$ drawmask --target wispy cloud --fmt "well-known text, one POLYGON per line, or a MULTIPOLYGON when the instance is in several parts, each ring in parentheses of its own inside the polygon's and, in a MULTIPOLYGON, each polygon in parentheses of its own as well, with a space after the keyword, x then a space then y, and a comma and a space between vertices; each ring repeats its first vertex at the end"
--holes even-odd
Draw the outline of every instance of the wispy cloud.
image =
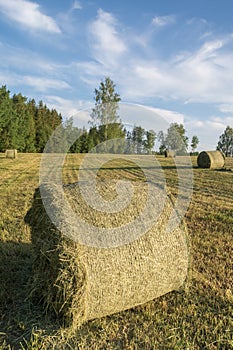
POLYGON ((220 136, 225 130, 227 125, 233 125, 233 117, 225 117, 227 118, 220 117, 216 117, 212 116, 212 117, 202 120, 195 119, 189 120, 185 123, 185 126, 188 131, 188 135, 190 140, 193 135, 197 135, 201 144, 198 148, 199 151, 204 150, 214 150, 216 147, 220 136))
MULTIPOLYGON (((173 50, 168 57, 160 57, 157 53, 156 43, 152 46, 152 39, 143 46, 135 48, 136 39, 132 41, 132 32, 124 31, 124 38, 121 33, 117 19, 110 13, 99 10, 96 19, 89 24, 89 46, 91 59, 89 61, 77 62, 76 66, 84 82, 92 82, 101 76, 110 75, 120 86, 125 99, 143 101, 150 97, 176 101, 180 103, 194 103, 199 102, 219 104, 233 103, 233 96, 231 92, 233 88, 233 68, 232 64, 233 58, 232 50, 228 50, 228 45, 232 45, 232 35, 211 39, 211 35, 197 42, 194 48, 188 51, 178 50, 173 50)), ((174 22, 175 18, 171 16, 154 17, 154 22, 161 26, 174 22)))
POLYGON ((135 57, 128 60, 129 63, 127 69, 129 77, 131 75, 130 86, 124 79, 125 91, 127 94, 127 84, 129 96, 133 94, 135 97, 152 96, 159 98, 179 101, 189 103, 203 102, 216 104, 233 103, 233 97, 232 93, 233 87, 233 65, 232 67, 233 53, 224 50, 229 40, 216 40, 212 41, 207 41, 199 48, 191 52, 187 52, 180 56, 179 60, 171 58, 166 60, 157 58, 153 59, 142 59, 135 57))
POLYGON ((46 78, 41 76, 29 75, 21 75, 14 72, 13 72, 9 75, 10 74, 5 74, 0 71, 0 80, 6 84, 10 86, 23 86, 30 87, 31 94, 34 92, 40 93, 54 90, 57 91, 63 91, 71 88, 71 87, 66 81, 59 79, 46 78))
MULTIPOLYGON (((202 145, 211 147, 211 140, 217 140, 226 123, 232 125, 232 120, 227 116, 233 113, 233 50, 233 34, 216 35, 213 28, 208 26, 204 20, 196 20, 189 23, 179 23, 174 16, 158 16, 153 18, 153 23, 146 23, 144 28, 131 28, 123 23, 112 13, 99 9, 95 17, 86 22, 86 17, 81 16, 81 12, 72 10, 80 10, 82 6, 81 2, 74 0, 72 9, 68 4, 68 10, 61 14, 67 17, 58 17, 65 35, 57 38, 61 41, 71 33, 74 45, 67 55, 57 49, 49 60, 49 53, 38 50, 31 51, 13 47, 5 43, 0 44, 0 77, 3 82, 12 86, 22 86, 29 91, 43 98, 65 116, 75 115, 80 106, 76 97, 84 98, 86 92, 90 91, 90 99, 94 89, 105 76, 110 76, 116 84, 123 101, 133 102, 163 106, 168 102, 166 109, 157 109, 157 113, 169 121, 183 122, 190 134, 200 135, 202 145), (219 114, 223 113, 225 118, 209 117, 189 121, 186 115, 170 111, 169 108, 183 112, 192 109, 184 103, 194 106, 192 113, 194 116, 196 103, 211 104, 211 113, 218 108, 219 114), (174 24, 168 28, 174 35, 168 35, 161 29, 174 24), (194 38, 194 43, 187 43, 187 37, 194 38), (184 29, 189 31, 186 38, 183 37, 184 29), (171 37, 176 39, 178 43, 171 42, 171 37), (205 140, 208 129, 208 145, 205 140), (67 31, 68 23, 72 28, 67 31)), ((37 3, 27 0, 0 0, 0 11, 9 18, 33 30, 45 30, 52 33, 59 33, 60 29, 52 17, 47 16, 42 10, 37 3)), ((146 129, 154 126, 153 120, 149 118, 144 121, 146 129)), ((68 49, 71 41, 66 43, 62 42, 68 49)), ((130 122, 134 122, 133 116, 130 122)))
POLYGON ((28 85, 32 87, 36 90, 41 92, 45 92, 52 89, 58 90, 69 89, 70 87, 70 85, 66 82, 62 80, 56 79, 48 79, 43 77, 31 76, 25 76, 21 78, 23 84, 28 85))
POLYGON ((173 15, 169 15, 167 16, 155 16, 152 21, 152 24, 159 27, 168 26, 166 25, 174 24, 175 22, 175 16, 173 15))
POLYGON ((90 119, 90 113, 89 113, 87 109, 88 109, 90 106, 93 107, 91 103, 86 101, 69 99, 63 98, 59 96, 55 95, 45 95, 43 99, 49 107, 54 108, 61 113, 63 117, 67 118, 74 117, 76 118, 76 123, 77 123, 79 127, 85 126, 87 127, 88 126, 88 122, 90 119), (87 110, 87 112, 82 114, 83 110, 84 112, 87 110))
POLYGON ((0 71, 4 69, 13 72, 13 71, 22 72, 33 72, 34 74, 49 75, 57 75, 61 76, 61 70, 64 65, 56 63, 51 59, 46 58, 45 55, 40 55, 36 52, 32 50, 28 49, 7 44, 8 43, 2 43, 0 46, 0 54, 1 58, 0 65, 0 71))
POLYGON ((82 9, 82 5, 80 1, 75 0, 73 3, 72 8, 72 10, 81 10, 82 9))
POLYGON ((120 36, 117 30, 117 21, 114 16, 110 13, 106 12, 99 8, 98 12, 97 17, 89 26, 90 42, 94 58, 99 62, 105 65, 109 64, 111 67, 119 59, 121 55, 127 51, 127 47, 123 40, 120 36))
POLYGON ((229 113, 233 114, 233 104, 221 104, 223 105, 219 105, 219 111, 223 113, 229 113))
POLYGON ((45 14, 40 10, 40 6, 37 3, 25 0, 0 0, 0 10, 5 16, 21 25, 25 28, 35 31, 39 30, 40 31, 44 31, 52 33, 60 33, 61 31, 59 27, 53 18, 45 14))

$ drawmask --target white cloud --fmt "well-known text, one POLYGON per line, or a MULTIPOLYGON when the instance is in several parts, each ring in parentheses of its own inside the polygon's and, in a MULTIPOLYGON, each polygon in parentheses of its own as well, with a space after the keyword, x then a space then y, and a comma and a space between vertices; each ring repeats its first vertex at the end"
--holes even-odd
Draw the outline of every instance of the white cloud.
POLYGON ((53 95, 45 95, 44 100, 48 106, 48 107, 53 108, 54 108, 66 118, 75 117, 75 121, 76 123, 80 128, 84 126, 88 127, 88 122, 90 119, 90 114, 87 110, 90 106, 93 107, 90 102, 87 101, 77 100, 66 99, 59 96, 53 95))
POLYGON ((77 69, 80 75, 81 73, 81 76, 83 72, 85 73, 85 77, 84 80, 87 79, 87 76, 97 77, 102 76, 106 76, 111 75, 112 71, 106 67, 102 66, 100 69, 100 64, 96 62, 90 61, 86 61, 88 62, 82 62, 72 63, 73 67, 77 69))
POLYGON ((10 75, 0 71, 0 80, 5 84, 9 86, 20 86, 22 90, 22 86, 27 87, 29 87, 32 94, 32 89, 33 87, 33 91, 40 92, 45 92, 53 90, 59 91, 62 90, 66 90, 71 88, 69 84, 65 81, 60 79, 56 79, 48 78, 42 76, 22 75, 13 72, 12 71, 10 75))
POLYGON ((30 76, 24 76, 21 78, 23 84, 33 87, 35 90, 43 92, 43 91, 47 91, 53 89, 58 90, 70 88, 70 85, 64 81, 63 80, 55 79, 50 79, 42 77, 30 76))
POLYGON ((165 119, 167 123, 171 124, 172 123, 176 123, 183 124, 184 122, 185 117, 184 114, 174 111, 169 110, 167 109, 155 108, 151 108, 154 112, 161 116, 161 118, 165 119))
POLYGON ((212 120, 211 121, 215 124, 216 128, 220 129, 225 128, 226 128, 227 125, 232 125, 233 127, 233 116, 221 117, 217 116, 219 117, 212 117, 212 120))
POLYGON ((206 25, 208 24, 207 20, 204 18, 193 17, 189 19, 186 21, 186 24, 190 25, 195 24, 201 24, 199 23, 206 25))
POLYGON ((188 131, 188 135, 191 141, 192 135, 197 135, 199 139, 200 143, 198 147, 198 151, 205 150, 215 150, 220 136, 225 130, 227 125, 233 125, 233 117, 225 117, 227 118, 219 117, 212 117, 205 120, 194 120, 196 119, 188 120, 185 124, 185 126, 188 131))
POLYGON ((220 112, 225 113, 232 113, 233 115, 233 104, 223 104, 219 106, 219 108, 220 112))
POLYGON ((16 70, 22 72, 33 72, 34 74, 38 73, 40 74, 61 75, 61 69, 63 66, 55 63, 54 61, 46 59, 45 57, 41 57, 37 52, 24 48, 20 47, 12 46, 8 44, 0 44, 0 57, 1 55, 0 69, 8 69, 11 73, 16 70))
MULTIPOLYGON (((88 82, 100 76, 109 75, 120 86, 124 99, 128 99, 136 101, 142 101, 152 97, 167 100, 179 101, 181 103, 203 103, 226 104, 233 103, 233 96, 231 92, 233 89, 233 65, 232 67, 233 55, 232 51, 227 46, 232 44, 232 35, 211 39, 210 32, 198 42, 205 42, 197 48, 187 51, 180 50, 174 51, 170 56, 160 58, 158 54, 156 45, 152 47, 151 36, 149 41, 144 39, 143 32, 139 38, 136 34, 133 40, 131 31, 124 31, 124 39, 122 39, 117 28, 118 23, 112 14, 99 10, 97 19, 91 23, 89 29, 90 39, 93 61, 79 63, 79 68, 84 81, 88 82), (142 41, 143 44, 136 48, 134 46, 137 39, 142 41)), ((174 16, 158 16, 153 19, 154 25, 161 26, 176 22, 174 16)), ((201 18, 200 22, 206 25, 206 21, 201 18)), ((204 31, 206 34, 206 27, 204 31)))
POLYGON ((152 21, 152 24, 159 27, 168 26, 166 25, 174 24, 175 22, 175 16, 173 15, 169 15, 167 16, 155 16, 152 21))
POLYGON ((53 18, 41 12, 39 4, 26 0, 0 0, 0 10, 5 16, 14 21, 18 23, 24 27, 30 29, 34 31, 44 31, 52 33, 61 33, 60 29, 53 18))
POLYGON ((171 123, 175 122, 179 123, 183 123, 184 119, 184 115, 173 111, 159 108, 155 108, 144 105, 133 103, 127 103, 121 102, 119 105, 119 115, 121 119, 127 126, 132 128, 135 125, 141 125, 148 130, 153 129, 157 134, 161 130, 166 131, 170 124, 171 123))
POLYGON ((91 45, 92 52, 95 59, 102 64, 107 65, 113 66, 119 59, 127 50, 126 44, 124 42, 117 31, 117 22, 114 16, 110 13, 104 11, 100 9, 98 11, 97 18, 89 25, 89 29, 91 45))
MULTIPOLYGON (((231 92, 233 89, 233 55, 232 50, 229 50, 228 45, 232 45, 233 38, 231 34, 222 38, 215 38, 213 41, 209 36, 199 47, 189 51, 174 51, 171 56, 160 58, 156 51, 157 48, 152 46, 151 42, 144 41, 144 46, 134 48, 136 38, 132 40, 132 33, 124 32, 124 39, 122 39, 117 29, 117 22, 114 16, 110 13, 99 10, 96 20, 91 23, 89 27, 91 55, 93 59, 86 62, 79 62, 77 66, 84 82, 92 82, 102 76, 109 75, 116 83, 120 85, 121 91, 125 100, 144 101, 150 98, 160 98, 164 100, 173 100, 182 103, 203 103, 226 104, 233 103, 233 96, 231 92)), ((173 16, 163 16, 153 20, 158 23, 168 23, 175 20, 173 16)), ((201 43, 205 39, 201 39, 201 43)))
MULTIPOLYGON (((179 110, 184 103, 209 103, 219 108, 219 113, 233 114, 233 66, 232 35, 211 39, 211 34, 202 37, 199 42, 199 47, 195 46, 187 51, 176 49, 168 50, 169 55, 163 55, 163 45, 153 42, 154 30, 150 23, 148 27, 151 31, 145 41, 145 32, 141 32, 140 38, 145 45, 136 44, 137 35, 130 29, 121 26, 112 13, 99 10, 96 18, 90 22, 87 28, 89 51, 82 53, 82 57, 88 56, 88 60, 73 62, 73 57, 71 62, 58 64, 43 57, 37 52, 31 52, 1 44, 0 49, 1 60, 0 65, 0 73, 1 81, 12 86, 28 86, 29 90, 48 94, 46 102, 66 116, 74 115, 83 107, 78 100, 65 99, 67 91, 72 95, 76 85, 81 88, 83 82, 90 87, 90 94, 97 87, 101 79, 105 76, 111 76, 123 100, 155 105, 158 100, 168 101, 179 110), (63 97, 52 96, 56 93, 63 97)), ((224 115, 224 118, 216 117, 189 121, 185 115, 164 109, 153 108, 154 116, 148 112, 147 117, 140 115, 137 120, 133 114, 127 121, 132 124, 136 123, 141 124, 147 129, 156 128, 156 113, 170 123, 175 121, 184 124, 190 136, 195 134, 200 136, 200 148, 212 149, 216 144, 219 136, 228 124, 233 125, 232 117, 224 115)), ((28 20, 22 9, 28 5, 32 15, 37 12, 38 17, 34 16, 34 22, 39 22, 44 29, 49 30, 39 19, 43 18, 51 20, 56 25, 51 18, 42 14, 38 4, 24 0, 18 0, 17 22, 22 16, 22 24, 28 20)), ((8 17, 14 19, 9 9, 14 0, 10 0, 6 3, 0 0, 0 10, 8 11, 8 17)), ((154 25, 163 26, 172 22, 156 19, 154 25)), ((76 2, 74 6, 78 7, 82 3, 76 2)), ((26 25, 36 28, 31 25, 30 22, 26 25)), ((58 55, 55 62, 59 62, 58 55)), ((78 28, 75 32, 80 34, 78 28)), ((204 110, 203 118, 206 114, 204 110)), ((82 123, 86 123, 85 118, 82 123)))
MULTIPOLYGON (((178 50, 173 52, 171 56, 161 58, 157 53, 157 49, 156 44, 153 48, 151 42, 146 41, 139 47, 134 46, 137 38, 132 38, 132 32, 124 31, 124 40, 119 33, 117 20, 111 13, 99 9, 97 17, 89 26, 89 37, 90 48, 92 57, 89 61, 77 62, 76 67, 83 81, 90 85, 101 77, 109 75, 120 88, 122 95, 125 100, 145 102, 150 98, 160 98, 164 100, 170 100, 179 101, 179 103, 203 103, 226 104, 233 103, 233 96, 231 92, 233 89, 233 55, 232 51, 227 46, 232 44, 233 39, 231 34, 222 38, 215 38, 213 41, 209 36, 203 44, 193 50, 187 51, 178 50)), ((154 17, 155 22, 163 24, 175 21, 174 16, 154 17)))
POLYGON ((233 97, 232 93, 233 87, 233 68, 232 64, 233 58, 233 54, 224 49, 228 42, 227 40, 216 40, 207 42, 194 52, 184 53, 177 59, 162 59, 156 58, 153 60, 138 59, 137 56, 129 58, 127 68, 124 64, 124 73, 127 72, 128 79, 123 79, 122 84, 124 87, 124 93, 130 97, 141 98, 149 96, 159 97, 163 99, 176 100, 182 103, 199 102, 220 104, 233 103, 233 97))

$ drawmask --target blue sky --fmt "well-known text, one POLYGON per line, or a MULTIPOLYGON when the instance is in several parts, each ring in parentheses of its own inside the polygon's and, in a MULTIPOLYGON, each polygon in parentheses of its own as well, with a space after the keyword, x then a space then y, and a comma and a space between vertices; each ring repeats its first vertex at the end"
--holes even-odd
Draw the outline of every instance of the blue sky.
MULTIPOLYGON (((56 1, 0 0, 0 85, 6 85, 12 94, 20 92, 30 98, 34 98, 37 102, 42 99, 50 108, 56 108, 65 118, 74 115, 80 110, 93 103, 94 90, 105 76, 111 76, 123 101, 148 106, 170 122, 175 121, 184 123, 188 136, 197 135, 200 140, 199 150, 215 148, 220 135, 228 125, 233 126, 233 2, 229 0, 195 1, 183 0, 133 1, 66 1, 62 0, 56 1)), ((130 117, 126 122, 139 124, 156 130, 156 121, 152 114, 146 120, 136 115, 130 117)), ((88 124, 84 113, 80 120, 80 126, 88 124)))

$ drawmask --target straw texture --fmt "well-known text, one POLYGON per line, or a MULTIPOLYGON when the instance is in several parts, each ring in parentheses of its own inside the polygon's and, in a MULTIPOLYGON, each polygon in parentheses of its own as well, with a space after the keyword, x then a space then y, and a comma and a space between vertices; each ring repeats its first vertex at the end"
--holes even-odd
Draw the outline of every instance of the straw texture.
MULTIPOLYGON (((151 229, 134 241, 128 244, 112 248, 102 248, 83 245, 70 239, 72 227, 67 224, 65 218, 68 214, 64 211, 60 199, 59 189, 55 187, 45 186, 44 189, 51 208, 64 224, 68 236, 63 235, 52 223, 45 211, 39 190, 36 190, 33 205, 27 216, 27 221, 32 227, 32 240, 35 251, 35 261, 33 271, 31 290, 33 297, 42 302, 46 309, 52 310, 70 326, 75 329, 85 321, 111 314, 140 305, 171 291, 179 289, 186 279, 189 261, 188 261, 187 234, 186 227, 183 223, 172 232, 166 232, 167 224, 173 208, 173 203, 169 196, 158 220, 151 229)), ((117 227, 135 218, 142 209, 147 196, 146 185, 142 181, 135 183, 135 197, 130 205, 120 213, 104 213, 89 207, 85 204, 77 184, 63 186, 68 201, 77 216, 95 226, 102 227, 117 227)), ((114 190, 109 183, 100 183, 100 189, 107 198, 113 196, 114 190)), ((155 202, 155 206, 160 204, 155 202)))
POLYGON ((217 151, 202 151, 198 156, 197 161, 198 167, 203 168, 208 168, 215 169, 224 167, 225 163, 225 158, 224 154, 220 151, 216 150, 217 151))
POLYGON ((8 149, 10 150, 6 150, 5 154, 6 158, 11 158, 12 159, 17 158, 17 150, 15 149, 8 149))

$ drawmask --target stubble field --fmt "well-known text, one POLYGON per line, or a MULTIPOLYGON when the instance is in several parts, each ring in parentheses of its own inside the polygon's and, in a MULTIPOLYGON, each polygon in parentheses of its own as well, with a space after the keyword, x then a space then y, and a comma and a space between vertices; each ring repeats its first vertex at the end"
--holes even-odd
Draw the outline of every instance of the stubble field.
MULTIPOLYGON (((192 158, 194 175, 193 194, 190 205, 185 217, 189 232, 192 260, 189 281, 185 289, 173 292, 136 308, 86 323, 73 336, 51 315, 46 315, 40 306, 32 304, 28 298, 31 269, 33 258, 30 229, 25 221, 25 217, 32 204, 34 191, 38 186, 41 154, 19 154, 18 159, 12 160, 6 159, 2 153, 0 160, 0 349, 60 349, 83 349, 87 350, 102 349, 170 349, 187 349, 191 350, 206 349, 210 350, 233 349, 233 275, 232 271, 233 197, 233 172, 216 170, 198 169, 196 165, 196 157, 192 158)), ((117 162, 100 171, 101 176, 108 177, 117 173, 119 178, 137 179, 143 176, 141 171, 132 164, 132 169, 119 159, 117 162)), ((172 159, 157 156, 165 175, 168 188, 176 195, 178 183, 177 171, 172 159)), ((83 156, 70 154, 67 158, 63 170, 64 183, 71 183, 77 181, 78 168, 83 156)), ((226 166, 233 169, 233 159, 227 158, 226 166)))

